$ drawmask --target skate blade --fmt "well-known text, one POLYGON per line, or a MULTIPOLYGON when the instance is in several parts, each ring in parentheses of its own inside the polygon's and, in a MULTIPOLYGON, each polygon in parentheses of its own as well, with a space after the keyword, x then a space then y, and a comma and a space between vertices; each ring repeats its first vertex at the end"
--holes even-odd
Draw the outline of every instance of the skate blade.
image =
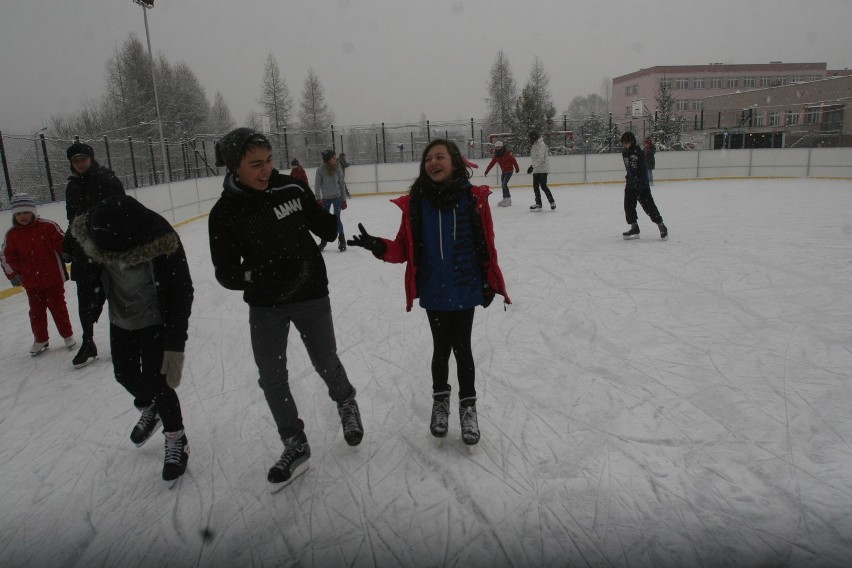
POLYGON ((35 352, 31 351, 30 353, 31 357, 35 357, 40 355, 47 351, 49 348, 49 346, 46 346, 35 352))
POLYGON ((178 486, 180 482, 183 478, 185 474, 185 472, 177 478, 173 480, 164 481, 164 483, 166 483, 168 490, 173 490, 178 486))
POLYGON ((295 479, 303 474, 308 470, 310 465, 308 461, 306 461, 296 467, 289 479, 280 483, 273 483, 267 482, 268 489, 271 494, 277 493, 294 481, 295 479))
POLYGON ((636 240, 640 238, 640 236, 638 235, 623 235, 623 239, 626 240, 636 240))
POLYGON ((75 364, 74 363, 73 368, 78 369, 82 368, 86 366, 87 366, 99 358, 96 356, 92 358, 91 358, 84 362, 79 364, 75 364))

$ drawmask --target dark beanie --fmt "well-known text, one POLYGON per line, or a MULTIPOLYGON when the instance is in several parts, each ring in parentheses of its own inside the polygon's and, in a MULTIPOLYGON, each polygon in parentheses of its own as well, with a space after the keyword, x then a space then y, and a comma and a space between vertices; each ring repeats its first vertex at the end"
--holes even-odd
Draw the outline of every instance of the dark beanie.
POLYGON ((105 251, 118 252, 128 250, 136 246, 149 243, 173 230, 167 220, 160 215, 146 207, 129 195, 118 195, 109 197, 93 206, 87 214, 86 221, 88 232, 95 245, 105 251))
POLYGON ((218 167, 226 167, 228 171, 234 172, 238 169, 240 161, 245 154, 246 147, 252 144, 262 145, 272 148, 269 140, 262 134, 250 128, 242 127, 233 130, 224 135, 215 145, 215 165, 218 167))
POLYGON ((327 149, 321 153, 321 155, 323 162, 328 162, 332 159, 331 158, 335 156, 335 152, 331 149, 327 149))
POLYGON ((89 145, 78 141, 69 146, 66 153, 68 161, 70 161, 76 156, 81 155, 85 155, 94 160, 94 152, 93 148, 89 145))

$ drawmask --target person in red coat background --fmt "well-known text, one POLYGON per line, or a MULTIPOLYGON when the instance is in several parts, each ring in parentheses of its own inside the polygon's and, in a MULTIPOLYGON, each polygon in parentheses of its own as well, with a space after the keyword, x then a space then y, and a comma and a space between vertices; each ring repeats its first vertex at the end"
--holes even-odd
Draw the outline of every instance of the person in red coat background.
POLYGON ((484 171, 484 175, 488 175, 489 172, 495 164, 499 164, 502 172, 501 177, 501 182, 503 198, 497 205, 503 207, 511 206, 511 195, 509 189, 508 183, 514 173, 519 173, 519 166, 515 157, 504 145, 502 141, 496 141, 494 147, 494 156, 489 164, 484 171))
POLYGON ((27 294, 30 308, 29 315, 34 340, 30 353, 34 357, 49 348, 47 314, 49 310, 67 349, 71 349, 76 345, 65 299, 65 282, 68 278, 62 258, 64 233, 56 222, 39 218, 35 200, 24 192, 11 197, 12 226, 6 233, 0 257, 5 274, 13 286, 23 286, 27 294))
POLYGON ((304 168, 299 164, 301 163, 295 157, 291 162, 292 169, 290 173, 291 176, 297 179, 304 181, 306 185, 310 188, 307 174, 304 168))

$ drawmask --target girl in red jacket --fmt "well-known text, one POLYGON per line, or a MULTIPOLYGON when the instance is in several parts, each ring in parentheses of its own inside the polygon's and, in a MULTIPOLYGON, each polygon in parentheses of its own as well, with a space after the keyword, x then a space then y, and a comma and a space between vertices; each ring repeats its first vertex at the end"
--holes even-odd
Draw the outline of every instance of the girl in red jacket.
POLYGON ((62 253, 64 232, 55 222, 38 217, 35 200, 27 194, 22 193, 11 196, 11 210, 13 217, 13 225, 6 233, 1 258, 4 271, 14 287, 23 286, 27 294, 30 308, 29 315, 34 338, 30 353, 34 357, 49 348, 47 314, 49 310, 67 349, 72 349, 76 344, 66 304, 64 283, 67 279, 62 253))
POLYGON ((450 352, 455 355, 459 382, 459 410, 463 443, 475 445, 480 439, 476 409, 475 370, 471 345, 471 338, 474 310, 477 305, 488 306, 496 294, 502 295, 506 304, 510 303, 497 259, 491 214, 487 201, 490 190, 487 186, 473 187, 469 181, 470 175, 456 143, 438 138, 425 147, 421 160, 419 175, 406 195, 392 200, 402 211, 401 225, 395 240, 373 237, 359 224, 360 233, 347 243, 368 249, 378 258, 391 263, 407 263, 405 274, 406 308, 410 312, 415 297, 426 311, 433 338, 433 354, 431 366, 433 404, 429 430, 435 437, 443 437, 447 435, 451 386, 448 381, 450 352))
POLYGON ((511 198, 508 183, 514 173, 519 173, 519 166, 513 154, 505 147, 501 141, 497 141, 494 145, 494 157, 486 168, 484 172, 486 176, 495 164, 499 164, 501 171, 501 182, 503 198, 497 205, 503 207, 511 206, 511 198))

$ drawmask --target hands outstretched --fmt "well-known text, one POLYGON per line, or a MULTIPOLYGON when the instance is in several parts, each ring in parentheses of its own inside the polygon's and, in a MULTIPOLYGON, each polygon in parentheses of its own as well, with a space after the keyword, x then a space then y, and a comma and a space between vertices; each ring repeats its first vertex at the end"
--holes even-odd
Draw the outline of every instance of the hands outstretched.
POLYGON ((358 227, 361 235, 355 235, 352 239, 347 241, 347 245, 362 247, 372 252, 375 256, 380 257, 386 252, 387 247, 384 241, 376 237, 369 235, 362 224, 359 222, 358 227))

